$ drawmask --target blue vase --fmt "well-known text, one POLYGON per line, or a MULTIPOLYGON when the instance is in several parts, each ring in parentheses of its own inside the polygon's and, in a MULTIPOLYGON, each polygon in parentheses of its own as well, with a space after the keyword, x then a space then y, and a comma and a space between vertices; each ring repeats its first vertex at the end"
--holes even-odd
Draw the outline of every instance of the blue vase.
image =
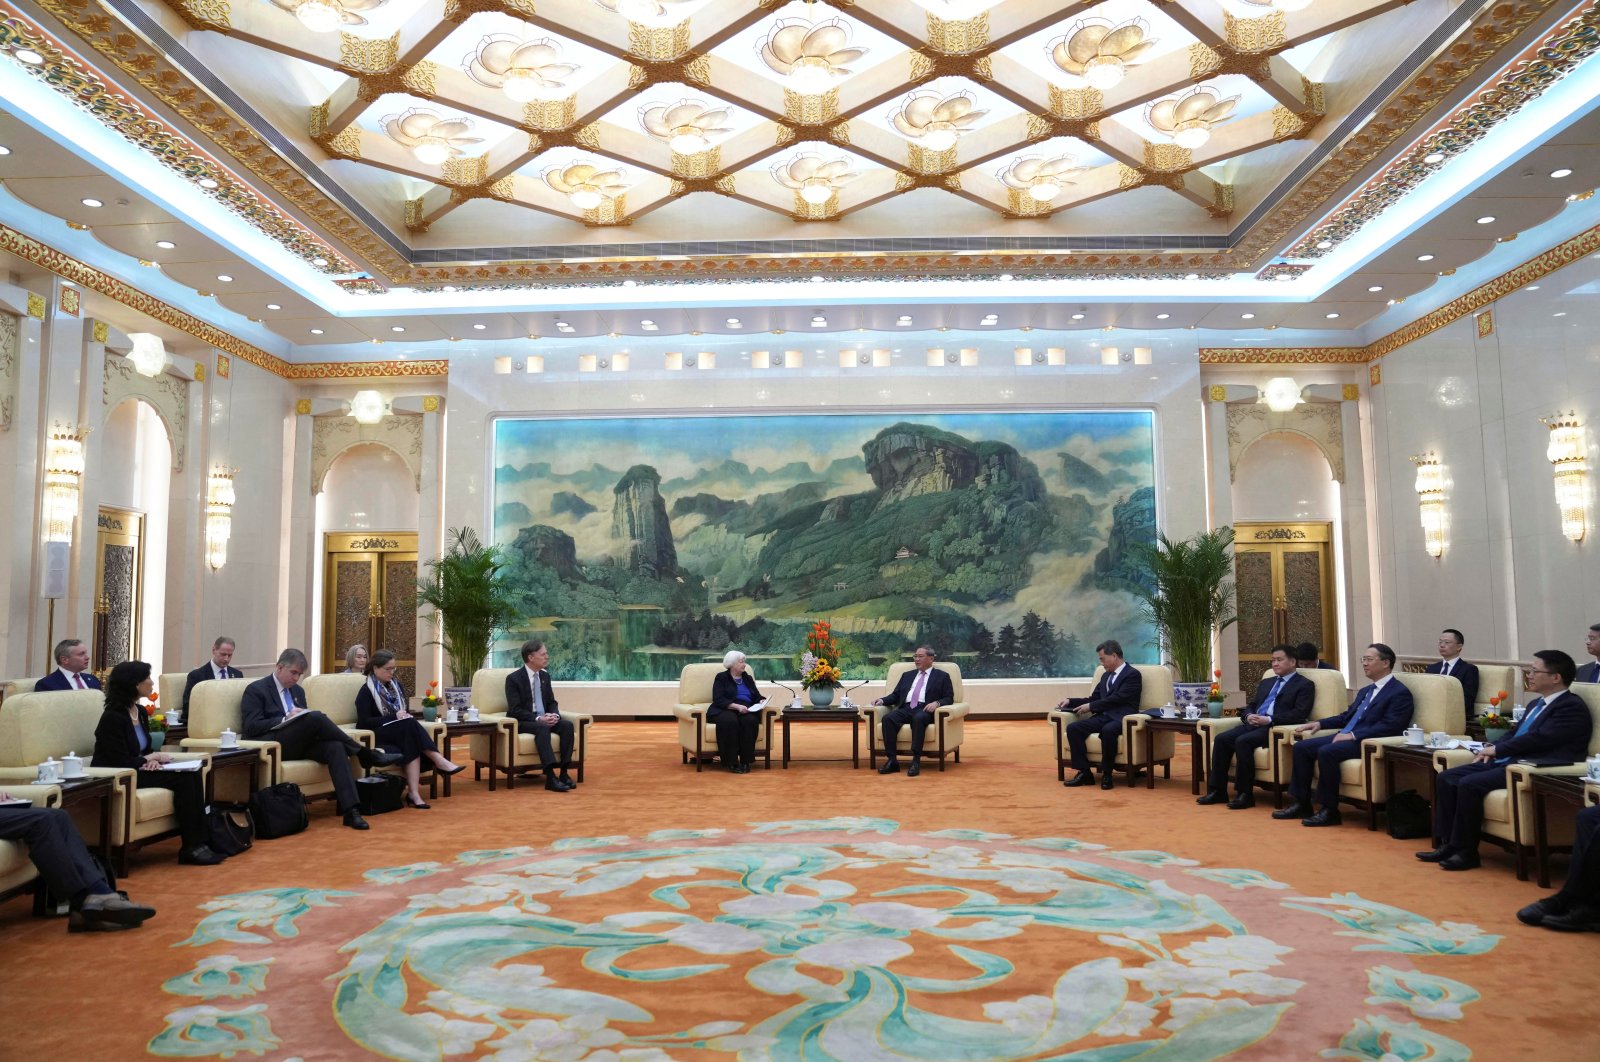
POLYGON ((822 687, 814 686, 809 688, 808 693, 812 706, 816 708, 826 708, 831 706, 834 700, 835 692, 834 687, 822 687))

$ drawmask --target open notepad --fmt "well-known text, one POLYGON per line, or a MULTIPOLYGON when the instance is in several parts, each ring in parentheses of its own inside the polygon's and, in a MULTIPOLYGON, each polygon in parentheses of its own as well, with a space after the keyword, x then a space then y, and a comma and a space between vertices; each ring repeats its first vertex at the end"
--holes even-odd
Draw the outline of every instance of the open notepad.
POLYGON ((204 761, 199 759, 192 760, 178 760, 170 761, 161 765, 161 769, 169 771, 197 771, 201 769, 204 761))

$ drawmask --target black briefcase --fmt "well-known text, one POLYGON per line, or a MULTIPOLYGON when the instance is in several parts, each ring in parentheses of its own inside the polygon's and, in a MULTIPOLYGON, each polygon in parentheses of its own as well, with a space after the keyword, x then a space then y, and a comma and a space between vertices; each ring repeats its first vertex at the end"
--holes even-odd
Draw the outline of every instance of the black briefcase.
POLYGON ((274 839, 304 831, 308 826, 309 821, 302 792, 296 783, 284 782, 255 791, 249 799, 249 808, 257 839, 274 839))
POLYGON ((1413 839, 1432 837, 1432 810, 1430 804, 1415 790, 1404 790, 1390 796, 1385 805, 1389 836, 1399 839, 1413 839))
POLYGON ((407 783, 404 778, 393 774, 376 774, 356 779, 360 812, 364 817, 400 810, 407 783))

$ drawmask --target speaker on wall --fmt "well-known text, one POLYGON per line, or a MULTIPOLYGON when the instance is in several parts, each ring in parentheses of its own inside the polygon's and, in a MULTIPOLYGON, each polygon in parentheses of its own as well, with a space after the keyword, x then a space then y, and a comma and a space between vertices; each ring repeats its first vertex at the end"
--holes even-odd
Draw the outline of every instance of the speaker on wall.
POLYGON ((70 561, 70 546, 68 542, 45 542, 45 564, 43 597, 53 599, 61 599, 67 597, 70 561))

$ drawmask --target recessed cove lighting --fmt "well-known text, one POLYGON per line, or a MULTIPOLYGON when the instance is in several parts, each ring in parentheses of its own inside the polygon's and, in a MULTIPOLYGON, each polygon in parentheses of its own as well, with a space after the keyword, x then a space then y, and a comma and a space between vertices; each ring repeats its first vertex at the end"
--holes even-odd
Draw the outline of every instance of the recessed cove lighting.
POLYGON ((1441 153, 1435 152, 1425 156, 1423 160, 1425 164, 1432 165, 1436 165, 1444 161, 1445 156, 1441 153))
POLYGON ((1558 318, 1566 316, 1566 311, 1561 311, 1553 314, 1552 316, 1558 318))
POLYGON ((272 303, 266 304, 266 309, 273 311, 281 310, 282 308, 280 304, 272 303))
POLYGON ((1245 320, 1253 320, 1257 316, 1253 313, 1247 313, 1249 312, 1241 314, 1241 318, 1245 320))
POLYGON ((1081 320, 1085 318, 1085 313, 1079 312, 1071 315, 1071 320, 1081 320))
POLYGON ((406 330, 404 326, 395 325, 390 327, 390 331, 394 333, 404 333, 406 330))
POLYGON ((1487 215, 1476 218, 1476 223, 1481 225, 1492 223, 1498 219, 1492 215, 1487 215))
POLYGON ((1341 315, 1337 312, 1330 312, 1325 314, 1325 318, 1330 320, 1334 319, 1338 319, 1341 315))
POLYGON ((902 315, 897 318, 897 325, 903 326, 907 326, 913 323, 912 317, 908 315, 902 315))
POLYGON ((1549 177, 1553 179, 1561 179, 1571 175, 1573 169, 1563 167, 1550 172, 1549 177))
POLYGON ((321 257, 313 258, 313 265, 319 267, 325 267, 329 264, 327 259, 321 257))
POLYGON ((230 275, 224 274, 220 274, 215 277, 219 282, 232 282, 234 278, 230 275))
POLYGON ((813 275, 810 279, 812 283, 824 283, 826 278, 820 275, 813 275))
POLYGON ((1535 291, 1540 290, 1540 285, 1528 285, 1525 290, 1530 291, 1535 291))
POLYGON ((11 149, 3 145, 0 145, 0 157, 6 156, 11 154, 11 149))
POLYGON ((1170 313, 1161 313, 1156 315, 1156 320, 1166 320, 1170 318, 1170 313))
POLYGON ((1333 247, 1333 241, 1326 239, 1317 242, 1316 247, 1318 249, 1327 249, 1333 247))
POLYGON ((166 240, 161 240, 156 242, 155 247, 166 250, 174 249, 176 245, 174 242, 166 240))
POLYGON ((80 200, 81 204, 87 207, 94 208, 98 208, 104 205, 102 201, 91 197, 87 197, 80 200))
POLYGON ((1375 293, 1383 291, 1384 289, 1382 285, 1372 285, 1367 288, 1368 293, 1375 293))
POLYGON ((737 328, 741 327, 741 320, 736 317, 730 317, 725 320, 725 325, 730 328, 737 328))
POLYGON ((1195 281, 1199 279, 1199 274, 1195 273, 1191 273, 1186 275, 1185 279, 1188 281, 1195 281))
POLYGON ((218 188, 218 182, 211 178, 202 178, 196 182, 201 187, 210 190, 218 188))
POLYGON ((1002 281, 1010 281, 1014 278, 1012 274, 1001 274, 998 279, 1002 281))
POLYGON ((310 333, 314 335, 320 335, 324 334, 324 330, 317 328, 310 329, 310 333))
POLYGON ((482 323, 476 323, 472 326, 474 330, 486 330, 486 325, 482 323))
POLYGON ((1419 262, 1431 262, 1436 257, 1432 254, 1424 254, 1417 256, 1416 260, 1419 262))
POLYGON ((41 54, 30 49, 20 49, 13 53, 18 60, 29 65, 41 65, 44 61, 41 54))

